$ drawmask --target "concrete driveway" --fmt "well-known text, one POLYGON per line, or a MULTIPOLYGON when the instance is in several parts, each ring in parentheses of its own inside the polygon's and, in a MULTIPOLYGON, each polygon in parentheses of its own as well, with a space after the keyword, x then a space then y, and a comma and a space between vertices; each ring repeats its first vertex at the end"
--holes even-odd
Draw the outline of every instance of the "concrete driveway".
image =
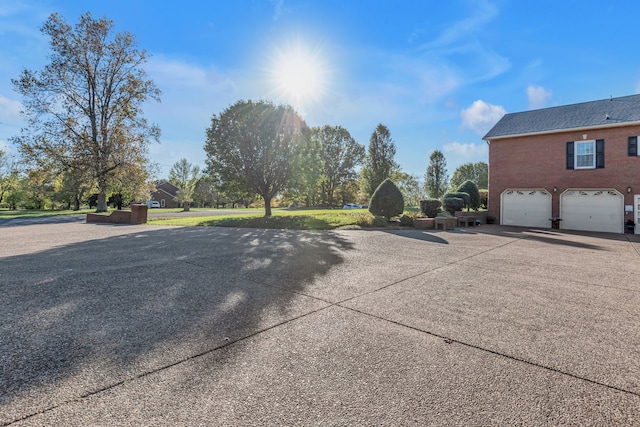
POLYGON ((573 233, 487 226, 449 231, 353 231, 309 232, 216 228, 179 228, 68 223, 0 227, 0 425, 30 426, 53 425, 222 425, 388 426, 409 425, 477 426, 496 425, 640 425, 640 241, 639 236, 573 233))

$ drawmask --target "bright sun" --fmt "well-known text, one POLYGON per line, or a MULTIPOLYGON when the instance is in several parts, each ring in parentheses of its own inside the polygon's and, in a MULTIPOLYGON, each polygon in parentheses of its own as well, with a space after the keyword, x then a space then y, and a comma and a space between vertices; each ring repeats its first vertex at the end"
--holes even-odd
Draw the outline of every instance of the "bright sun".
POLYGON ((284 50, 277 49, 270 71, 276 95, 297 108, 303 110, 313 103, 319 103, 326 90, 327 78, 328 71, 326 65, 322 62, 319 51, 313 51, 300 44, 288 47, 284 50))

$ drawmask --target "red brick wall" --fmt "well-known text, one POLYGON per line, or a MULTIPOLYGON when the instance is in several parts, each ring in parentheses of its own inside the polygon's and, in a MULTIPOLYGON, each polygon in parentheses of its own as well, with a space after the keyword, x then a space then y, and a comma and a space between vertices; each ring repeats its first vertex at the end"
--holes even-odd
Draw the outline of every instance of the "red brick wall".
POLYGON ((500 218, 500 198, 503 191, 508 188, 544 188, 552 194, 552 216, 559 216, 559 208, 560 194, 568 188, 615 188, 625 196, 625 205, 633 205, 633 194, 640 194, 640 156, 628 156, 628 136, 640 135, 640 125, 614 128, 565 132, 552 134, 491 140, 489 147, 489 213, 500 218), (566 142, 582 140, 605 139, 605 168, 599 169, 566 170, 566 142), (627 194, 627 187, 632 187, 632 192, 627 194), (553 187, 557 187, 557 193, 552 192, 553 187))

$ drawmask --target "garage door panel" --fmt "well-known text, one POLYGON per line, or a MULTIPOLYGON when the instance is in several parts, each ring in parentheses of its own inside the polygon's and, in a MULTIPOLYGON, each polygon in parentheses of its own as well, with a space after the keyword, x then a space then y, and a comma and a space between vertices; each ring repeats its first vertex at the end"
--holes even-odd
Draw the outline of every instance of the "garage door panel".
POLYGON ((509 189, 504 192, 501 197, 501 204, 502 208, 501 217, 501 224, 519 226, 548 228, 550 225, 549 218, 551 215, 551 195, 546 190, 532 189, 509 189))
POLYGON ((623 232, 623 196, 616 191, 610 190, 569 190, 561 195, 560 202, 560 212, 562 219, 561 228, 571 230, 576 230, 621 233, 623 232))

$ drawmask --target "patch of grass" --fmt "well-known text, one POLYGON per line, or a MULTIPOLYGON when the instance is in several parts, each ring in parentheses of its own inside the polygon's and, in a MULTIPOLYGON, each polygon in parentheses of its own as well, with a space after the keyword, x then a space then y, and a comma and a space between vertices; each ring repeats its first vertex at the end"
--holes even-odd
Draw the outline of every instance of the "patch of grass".
POLYGON ((380 227, 381 223, 372 215, 364 209, 343 211, 339 210, 325 210, 280 211, 276 212, 270 217, 265 217, 261 214, 239 214, 219 216, 171 218, 156 218, 147 220, 149 225, 195 226, 211 226, 268 229, 320 230, 329 230, 339 228, 380 227))
POLYGON ((84 215, 89 212, 93 212, 96 210, 81 210, 77 211, 69 210, 30 210, 20 209, 16 210, 0 209, 0 218, 4 219, 25 218, 33 218, 54 216, 73 215, 84 215))

